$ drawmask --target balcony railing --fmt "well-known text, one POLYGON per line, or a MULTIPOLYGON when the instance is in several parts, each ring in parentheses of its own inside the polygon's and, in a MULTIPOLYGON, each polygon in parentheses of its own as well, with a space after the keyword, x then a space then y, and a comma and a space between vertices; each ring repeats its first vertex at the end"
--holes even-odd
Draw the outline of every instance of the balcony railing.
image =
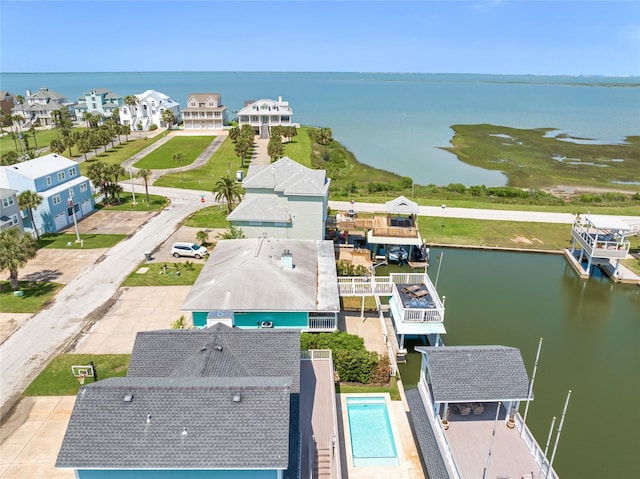
POLYGON ((593 233, 579 225, 574 224, 572 231, 572 236, 577 242, 590 256, 598 258, 625 258, 630 248, 630 242, 621 238, 620 241, 613 240, 609 235, 593 233))
POLYGON ((334 313, 321 314, 319 313, 310 313, 308 317, 308 331, 315 332, 329 332, 333 331, 337 329, 337 315, 334 313))
POLYGON ((369 277, 339 277, 338 280, 339 296, 369 296, 382 295, 391 296, 393 287, 391 277, 380 277, 373 276, 369 277))

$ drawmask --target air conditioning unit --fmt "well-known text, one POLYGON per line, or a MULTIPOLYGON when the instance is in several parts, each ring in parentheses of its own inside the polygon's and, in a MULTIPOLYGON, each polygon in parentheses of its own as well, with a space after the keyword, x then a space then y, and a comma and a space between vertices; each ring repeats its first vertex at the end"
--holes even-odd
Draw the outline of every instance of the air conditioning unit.
POLYGON ((261 322, 261 328, 273 328, 273 322, 269 321, 265 321, 261 322))

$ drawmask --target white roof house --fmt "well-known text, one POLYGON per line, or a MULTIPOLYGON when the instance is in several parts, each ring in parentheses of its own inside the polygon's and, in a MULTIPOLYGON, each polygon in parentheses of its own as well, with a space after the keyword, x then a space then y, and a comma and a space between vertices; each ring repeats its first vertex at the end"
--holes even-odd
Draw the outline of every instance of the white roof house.
POLYGON ((283 101, 281 96, 278 100, 266 99, 262 99, 255 101, 249 101, 245 102, 245 106, 238 112, 237 117, 239 126, 247 124, 253 127, 255 131, 263 137, 270 138, 270 128, 277 125, 299 127, 299 124, 293 123, 292 118, 293 112, 287 101, 283 101))
POLYGON ((234 225, 242 229, 246 237, 262 237, 312 239, 324 239, 330 181, 325 170, 313 170, 302 165, 285 156, 271 165, 253 165, 249 168, 247 178, 242 182, 246 192, 244 200, 226 218, 234 225))
POLYGON ((136 106, 132 108, 126 104, 121 107, 120 118, 122 124, 130 126, 132 130, 140 130, 147 131, 154 124, 162 127, 167 126, 162 119, 162 113, 166 110, 172 110, 178 124, 181 120, 180 104, 165 94, 154 90, 148 90, 140 94, 136 94, 137 102, 136 106))

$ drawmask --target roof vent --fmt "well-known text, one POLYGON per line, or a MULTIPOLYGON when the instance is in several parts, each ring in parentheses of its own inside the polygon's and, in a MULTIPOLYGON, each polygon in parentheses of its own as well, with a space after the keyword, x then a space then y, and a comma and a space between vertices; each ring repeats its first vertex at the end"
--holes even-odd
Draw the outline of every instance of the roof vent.
POLYGON ((186 436, 188 434, 187 429, 186 427, 183 427, 183 429, 181 433, 182 436, 186 436))
POLYGON ((217 345, 215 348, 216 350, 221 351, 223 350, 223 347, 221 345, 217 345))
POLYGON ((206 348, 208 347, 204 346, 202 347, 201 347, 200 351, 205 351, 208 349, 206 348))
POLYGON ((292 254, 289 249, 286 249, 282 252, 281 257, 281 264, 283 268, 293 269, 293 265, 292 254))
POLYGON ((146 420, 147 423, 150 423, 151 421, 151 416, 152 415, 148 414, 146 420))
POLYGON ((123 401, 126 402, 132 402, 133 395, 131 394, 125 394, 123 398, 123 401))
POLYGON ((239 394, 237 394, 233 396, 232 400, 234 403, 238 403, 241 402, 241 395, 239 394))

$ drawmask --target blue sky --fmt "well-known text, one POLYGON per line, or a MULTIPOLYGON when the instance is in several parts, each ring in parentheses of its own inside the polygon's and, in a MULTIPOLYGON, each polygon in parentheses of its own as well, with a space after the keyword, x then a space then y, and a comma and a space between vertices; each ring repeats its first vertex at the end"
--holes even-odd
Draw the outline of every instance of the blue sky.
POLYGON ((342 71, 455 73, 640 75, 640 2, 634 1, 407 1, 177 1, 57 1, 0 0, 0 68, 2 72, 128 71, 342 71))

